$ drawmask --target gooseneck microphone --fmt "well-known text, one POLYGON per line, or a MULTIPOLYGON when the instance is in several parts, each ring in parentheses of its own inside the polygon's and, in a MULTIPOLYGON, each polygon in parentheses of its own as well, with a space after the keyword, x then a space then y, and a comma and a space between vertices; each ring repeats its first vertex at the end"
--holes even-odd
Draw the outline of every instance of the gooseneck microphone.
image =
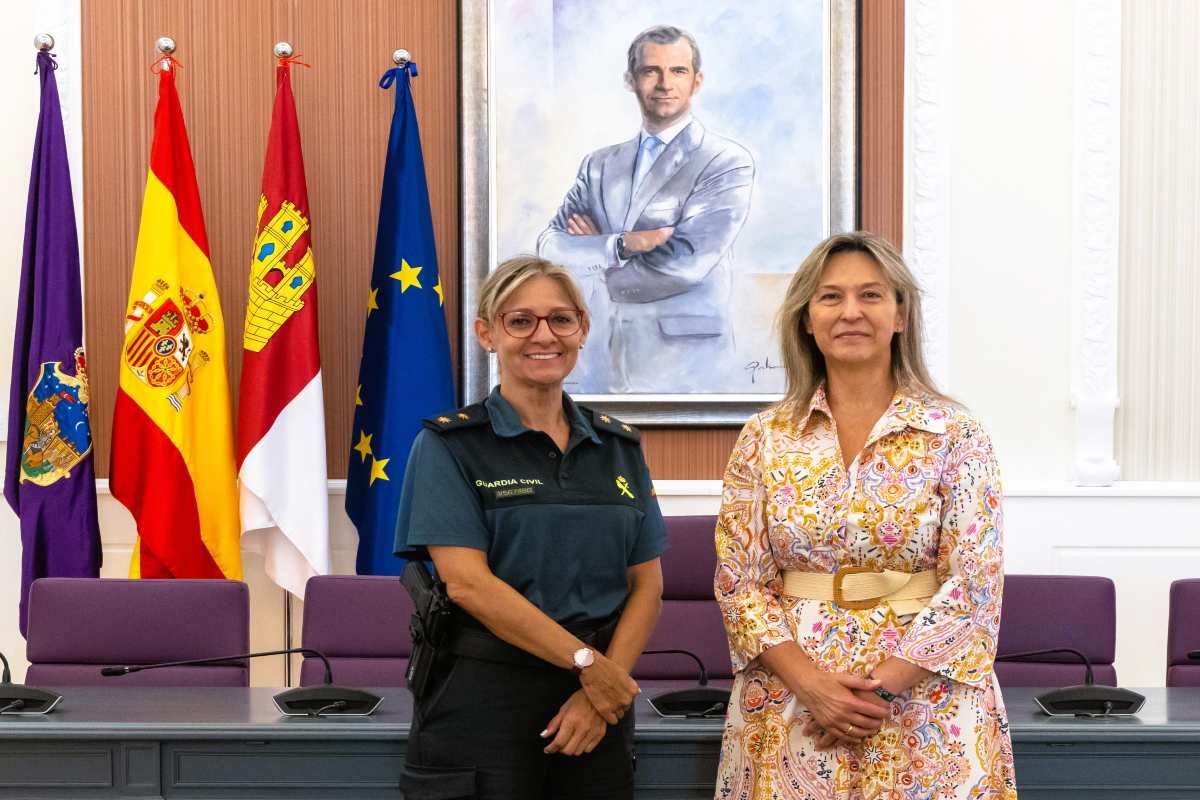
POLYGON ((994 659, 999 662, 1019 662, 1036 656, 1058 654, 1070 654, 1075 656, 1085 667, 1084 684, 1055 689, 1035 697, 1035 701, 1047 715, 1096 717, 1136 715, 1146 700, 1144 696, 1127 689, 1094 684, 1092 664, 1085 654, 1072 648, 1051 648, 998 655, 994 659))
POLYGON ((107 666, 100 669, 101 675, 108 677, 115 677, 152 669, 170 667, 226 664, 240 667, 246 659, 295 653, 313 656, 320 659, 324 666, 324 685, 289 689, 274 695, 273 699, 281 714, 288 716, 300 716, 317 717, 329 715, 348 716, 364 716, 372 714, 382 702, 382 697, 360 689, 338 686, 333 683, 331 665, 324 654, 314 649, 301 647, 204 658, 136 665, 107 666))
POLYGON ((731 697, 731 690, 715 687, 709 687, 707 671, 701 659, 695 654, 689 651, 680 649, 644 650, 642 656, 657 655, 681 655, 689 657, 695 661, 698 669, 698 686, 694 688, 667 691, 648 699, 648 703, 655 712, 664 717, 709 718, 716 717, 724 718, 731 697))
POLYGON ((52 691, 21 685, 12 684, 10 666, 4 655, 0 652, 0 664, 2 664, 2 675, 0 675, 0 715, 18 714, 23 715, 40 715, 49 713, 62 701, 62 695, 52 691))

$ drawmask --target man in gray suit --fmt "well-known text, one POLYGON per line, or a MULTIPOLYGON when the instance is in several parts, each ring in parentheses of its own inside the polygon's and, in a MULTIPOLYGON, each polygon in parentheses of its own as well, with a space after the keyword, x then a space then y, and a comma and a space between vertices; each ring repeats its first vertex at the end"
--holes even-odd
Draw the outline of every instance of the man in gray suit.
POLYGON ((691 99, 701 88, 700 54, 693 37, 676 27, 659 26, 640 33, 629 47, 625 80, 640 106, 644 127, 634 139, 595 151, 584 158, 572 187, 538 242, 538 255, 568 267, 583 284, 592 305, 592 348, 580 362, 577 392, 658 393, 718 390, 733 351, 730 317, 732 246, 747 217, 754 176, 752 156, 740 145, 709 132, 691 116, 691 99))

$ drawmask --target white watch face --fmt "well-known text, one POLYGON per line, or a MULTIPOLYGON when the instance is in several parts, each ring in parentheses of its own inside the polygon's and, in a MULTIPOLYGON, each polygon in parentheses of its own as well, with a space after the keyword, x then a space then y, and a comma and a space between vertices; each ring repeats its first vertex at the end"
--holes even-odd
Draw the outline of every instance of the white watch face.
POLYGON ((594 661, 594 655, 592 650, 588 648, 581 648, 574 653, 573 658, 574 663, 577 668, 582 669, 592 665, 594 661))

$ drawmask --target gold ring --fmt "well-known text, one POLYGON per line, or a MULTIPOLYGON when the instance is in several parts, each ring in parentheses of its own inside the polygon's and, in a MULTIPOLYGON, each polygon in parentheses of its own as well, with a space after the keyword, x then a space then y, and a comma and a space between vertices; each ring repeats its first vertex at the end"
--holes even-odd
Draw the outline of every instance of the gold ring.
POLYGON ((849 726, 848 724, 846 731, 847 735, 853 735, 854 728, 855 726, 851 724, 849 726))

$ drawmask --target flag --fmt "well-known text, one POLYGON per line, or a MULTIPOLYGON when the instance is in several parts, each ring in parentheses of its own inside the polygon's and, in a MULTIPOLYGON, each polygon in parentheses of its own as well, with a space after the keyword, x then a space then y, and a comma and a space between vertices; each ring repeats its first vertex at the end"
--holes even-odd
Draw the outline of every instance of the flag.
POLYGON ((101 556, 89 411, 89 394, 83 340, 78 241, 63 122, 52 57, 44 51, 36 55, 41 84, 41 105, 33 153, 13 350, 4 487, 5 498, 20 518, 22 550, 19 626, 23 636, 26 631, 28 588, 33 579, 46 576, 98 577, 101 556))
POLYGON ((243 540, 247 549, 263 553, 267 575, 276 583, 301 598, 308 577, 330 572, 330 556, 323 392, 318 341, 317 293, 306 182, 288 59, 281 59, 276 69, 277 89, 263 172, 258 209, 257 234, 251 252, 248 300, 243 337, 243 368, 240 381, 237 438, 243 540))
POLYGON ((113 496, 131 510, 139 533, 130 568, 131 578, 241 578, 238 501, 222 313, 212 270, 197 183, 175 81, 178 64, 167 56, 158 63, 159 83, 149 166, 126 315, 113 428, 110 485, 113 496))
POLYGON ((411 94, 410 78, 416 75, 416 64, 387 71, 379 83, 382 88, 397 87, 383 181, 373 268, 358 381, 347 484, 346 509, 359 534, 357 570, 360 574, 398 574, 403 562, 393 555, 396 514, 407 456, 423 418, 449 408, 455 401, 442 287, 437 266, 432 223, 417 120, 411 94))

